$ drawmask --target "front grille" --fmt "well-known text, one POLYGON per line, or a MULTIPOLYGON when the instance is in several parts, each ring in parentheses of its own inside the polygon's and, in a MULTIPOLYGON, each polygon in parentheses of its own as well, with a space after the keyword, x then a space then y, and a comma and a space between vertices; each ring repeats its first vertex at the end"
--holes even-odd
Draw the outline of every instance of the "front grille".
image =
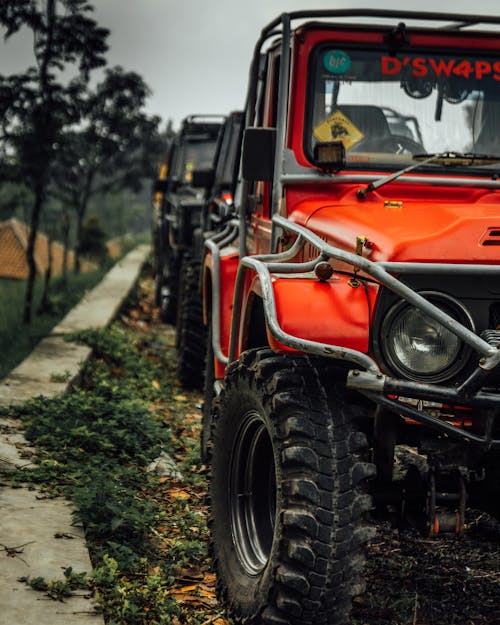
POLYGON ((482 332, 480 336, 482 339, 492 346, 498 348, 500 347, 500 330, 487 329, 482 332))
MULTIPOLYGON (((486 385, 483 390, 488 392, 499 393, 500 391, 500 371, 497 366, 490 374, 487 379, 486 385)), ((496 348, 500 348, 500 330, 486 329, 479 336, 490 345, 496 348)))
POLYGON ((494 330, 500 329, 500 302, 495 302, 490 305, 489 316, 489 328, 492 328, 494 330))
POLYGON ((481 244, 483 246, 500 246, 500 228, 490 228, 486 234, 482 239, 481 244))

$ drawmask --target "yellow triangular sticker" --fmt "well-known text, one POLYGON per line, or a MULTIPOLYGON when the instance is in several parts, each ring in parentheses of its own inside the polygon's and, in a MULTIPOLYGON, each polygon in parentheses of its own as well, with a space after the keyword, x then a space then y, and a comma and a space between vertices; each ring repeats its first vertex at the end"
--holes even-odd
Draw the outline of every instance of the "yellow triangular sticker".
POLYGON ((320 142, 341 141, 344 145, 345 149, 348 150, 365 136, 340 110, 336 110, 313 129, 313 134, 320 142))

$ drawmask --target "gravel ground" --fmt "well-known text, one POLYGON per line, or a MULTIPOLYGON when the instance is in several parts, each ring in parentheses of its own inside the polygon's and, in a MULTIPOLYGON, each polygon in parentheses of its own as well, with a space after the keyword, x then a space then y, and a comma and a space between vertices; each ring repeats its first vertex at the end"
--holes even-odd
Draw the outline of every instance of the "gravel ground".
POLYGON ((500 625, 500 550, 498 525, 487 516, 468 510, 469 524, 463 536, 426 539, 417 531, 411 528, 395 529, 387 522, 378 522, 378 534, 368 550, 366 574, 367 585, 365 594, 358 599, 355 611, 356 624, 368 625, 500 625))

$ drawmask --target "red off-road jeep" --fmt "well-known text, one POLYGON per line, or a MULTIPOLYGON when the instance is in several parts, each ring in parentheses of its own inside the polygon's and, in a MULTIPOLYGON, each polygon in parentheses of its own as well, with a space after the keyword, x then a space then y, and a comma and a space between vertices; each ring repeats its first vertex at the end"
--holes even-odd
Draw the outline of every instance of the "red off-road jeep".
POLYGON ((283 15, 263 29, 251 67, 235 218, 223 237, 208 239, 204 267, 205 316, 211 322, 214 375, 208 375, 207 404, 213 406, 206 423, 210 471, 211 543, 220 592, 232 617, 253 624, 347 624, 353 597, 363 590, 363 548, 373 532, 366 517, 373 505, 408 511, 431 535, 463 529, 466 503, 500 515, 500 265, 500 55, 499 18, 400 11, 299 11, 283 15), (406 448, 416 459, 402 472, 394 459, 406 448))

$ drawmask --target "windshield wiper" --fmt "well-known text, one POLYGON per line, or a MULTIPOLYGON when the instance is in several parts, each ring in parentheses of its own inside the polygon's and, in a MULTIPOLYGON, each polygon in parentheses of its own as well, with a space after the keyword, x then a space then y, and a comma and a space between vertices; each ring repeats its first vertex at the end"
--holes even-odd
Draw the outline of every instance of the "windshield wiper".
POLYGON ((500 157, 483 154, 466 153, 464 154, 458 152, 448 151, 447 152, 428 154, 416 154, 412 156, 413 160, 419 161, 390 175, 382 177, 375 181, 370 183, 365 187, 357 191, 358 198, 364 199, 368 193, 377 190, 382 186, 398 178, 402 175, 430 163, 438 164, 450 167, 461 166, 482 166, 500 163, 500 157))

